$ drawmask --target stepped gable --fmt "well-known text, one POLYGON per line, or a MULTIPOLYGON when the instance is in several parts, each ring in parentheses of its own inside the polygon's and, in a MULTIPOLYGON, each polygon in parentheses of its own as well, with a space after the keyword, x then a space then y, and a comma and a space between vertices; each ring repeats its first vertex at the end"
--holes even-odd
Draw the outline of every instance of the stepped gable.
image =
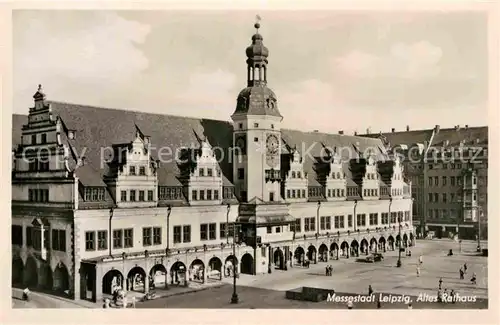
MULTIPOLYGON (((224 185, 231 185, 233 170, 228 158, 231 145, 233 128, 230 122, 225 121, 205 119, 104 108, 51 101, 47 101, 51 106, 53 114, 62 120, 65 129, 76 131, 75 140, 69 140, 64 135, 65 142, 70 144, 77 155, 85 151, 84 165, 77 169, 76 174, 85 186, 104 186, 103 177, 108 171, 106 163, 101 164, 101 148, 109 147, 118 144, 131 142, 136 136, 136 125, 143 134, 150 137, 153 157, 158 160, 161 147, 169 147, 173 155, 168 155, 167 148, 163 152, 163 160, 170 158, 170 162, 161 162, 158 171, 158 185, 163 186, 180 186, 180 172, 174 157, 175 150, 185 147, 199 148, 199 137, 205 137, 212 147, 221 147, 224 152, 224 160, 220 159, 220 150, 215 152, 220 162, 224 185)), ((314 166, 322 151, 323 145, 329 148, 337 148, 342 155, 343 167, 349 185, 354 185, 349 168, 349 160, 358 158, 359 154, 353 144, 362 152, 368 148, 375 150, 375 160, 383 160, 387 159, 381 140, 367 137, 331 134, 282 129, 282 141, 291 148, 295 146, 304 159, 304 171, 308 173, 309 186, 319 186, 314 166), (305 151, 310 152, 304 156, 305 151)), ((13 146, 20 144, 22 126, 27 122, 27 116, 15 114, 13 118, 13 146)))

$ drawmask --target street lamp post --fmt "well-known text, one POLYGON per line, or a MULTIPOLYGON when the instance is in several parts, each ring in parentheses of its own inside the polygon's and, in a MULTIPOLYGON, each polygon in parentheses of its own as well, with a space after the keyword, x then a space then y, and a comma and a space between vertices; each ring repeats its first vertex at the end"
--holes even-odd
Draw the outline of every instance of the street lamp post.
POLYGON ((112 257, 112 220, 114 213, 113 207, 111 207, 109 211, 109 240, 108 238, 109 246, 109 256, 112 257))
POLYGON ((165 253, 165 261, 166 259, 165 266, 166 275, 165 280, 165 289, 168 289, 168 267, 169 247, 169 235, 170 231, 169 222, 171 211, 172 209, 170 205, 167 208, 167 222, 166 229, 167 239, 167 243, 165 253))
MULTIPOLYGON (((401 255, 402 238, 401 235, 401 216, 398 211, 398 216, 397 214, 399 228, 398 233, 399 240, 398 249, 399 252, 398 253, 397 267, 401 267, 402 266, 401 255)), ((390 200, 390 204, 392 204, 392 197, 390 200)))
POLYGON ((480 240, 481 234, 481 222, 480 222, 482 214, 483 214, 482 208, 480 205, 478 208, 478 212, 479 212, 477 217, 478 219, 478 234, 477 247, 477 251, 480 252, 481 250, 481 238, 480 240))
MULTIPOLYGON (((233 293, 231 298, 231 302, 232 304, 236 304, 239 302, 239 298, 237 293, 236 290, 236 280, 237 276, 236 274, 237 270, 236 259, 236 224, 234 224, 233 227, 233 293)), ((227 215, 229 215, 230 209, 230 204, 228 204, 227 207, 227 215)))

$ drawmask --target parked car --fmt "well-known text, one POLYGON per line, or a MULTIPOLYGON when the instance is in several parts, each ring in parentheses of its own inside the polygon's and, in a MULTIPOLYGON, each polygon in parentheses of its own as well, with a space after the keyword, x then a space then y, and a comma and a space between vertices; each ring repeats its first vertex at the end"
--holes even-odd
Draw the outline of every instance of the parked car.
POLYGON ((360 262, 370 263, 379 262, 383 260, 384 258, 382 254, 378 253, 374 253, 362 258, 358 258, 357 261, 360 262))

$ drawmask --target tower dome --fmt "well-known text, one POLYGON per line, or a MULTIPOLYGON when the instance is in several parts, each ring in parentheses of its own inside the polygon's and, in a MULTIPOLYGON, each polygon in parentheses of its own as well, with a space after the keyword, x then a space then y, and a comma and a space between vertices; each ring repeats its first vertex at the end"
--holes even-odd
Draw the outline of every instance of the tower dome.
POLYGON ((260 23, 254 25, 257 31, 252 37, 252 44, 246 48, 247 64, 247 87, 242 90, 238 95, 236 109, 234 114, 263 115, 282 117, 278 110, 277 98, 275 94, 271 89, 267 87, 267 69, 269 50, 263 45, 263 36, 259 33, 260 23))
POLYGON ((269 54, 267 47, 265 47, 263 43, 263 39, 262 35, 258 32, 260 25, 261 24, 257 23, 253 26, 257 29, 256 33, 252 36, 252 43, 251 45, 247 47, 246 52, 247 57, 249 60, 253 60, 254 62, 261 61, 266 61, 267 64, 267 58, 269 54))

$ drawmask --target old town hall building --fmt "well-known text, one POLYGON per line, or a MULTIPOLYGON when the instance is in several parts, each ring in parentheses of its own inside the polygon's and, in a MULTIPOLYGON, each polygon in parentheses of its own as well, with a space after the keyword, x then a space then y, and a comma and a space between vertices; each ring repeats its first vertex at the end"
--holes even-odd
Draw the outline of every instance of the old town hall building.
POLYGON ((41 86, 34 96, 34 105, 27 116, 13 115, 12 224, 12 284, 58 291, 77 299, 99 300, 115 286, 148 292, 150 286, 188 285, 192 282, 220 281, 234 263, 237 272, 251 274, 282 272, 308 261, 318 263, 411 244, 413 240, 411 185, 406 182, 400 162, 393 159, 381 140, 346 135, 281 129, 282 119, 278 97, 268 86, 268 51, 256 23, 257 30, 247 51, 247 85, 236 98, 236 107, 230 122, 94 107, 47 100, 41 86))

